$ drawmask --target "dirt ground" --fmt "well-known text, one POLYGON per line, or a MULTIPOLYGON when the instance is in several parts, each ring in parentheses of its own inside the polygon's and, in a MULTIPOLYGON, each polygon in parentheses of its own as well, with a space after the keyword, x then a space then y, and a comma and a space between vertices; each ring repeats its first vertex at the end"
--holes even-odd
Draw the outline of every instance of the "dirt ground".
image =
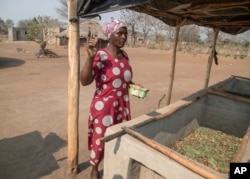
MULTIPOLYGON (((48 179, 57 179, 72 178, 67 172, 67 101, 68 79, 68 58, 67 54, 68 50, 64 47, 49 46, 47 47, 58 54, 61 58, 36 58, 35 55, 39 48, 38 44, 31 42, 0 42, 0 118, 1 122, 0 129, 0 178, 9 179, 35 179, 39 178, 48 179), (17 52, 16 48, 22 48, 24 51, 17 52)), ((167 51, 153 50, 141 48, 125 48, 130 58, 131 63, 133 67, 134 76, 133 81, 141 84, 146 88, 150 89, 148 95, 145 99, 141 99, 131 96, 131 102, 132 118, 151 112, 158 108, 159 101, 167 91, 170 79, 170 75, 172 51, 167 51)), ((176 65, 175 78, 171 101, 172 102, 187 96, 203 88, 206 72, 208 55, 203 55, 199 54, 195 55, 178 52, 176 65)), ((87 179, 90 173, 89 152, 87 149, 87 124, 90 101, 94 91, 94 84, 86 87, 80 87, 79 131, 80 146, 79 147, 79 174, 73 178, 82 179, 87 179)), ((250 56, 243 60, 219 56, 219 65, 213 65, 210 77, 209 85, 222 81, 228 78, 232 75, 241 76, 250 78, 250 56)), ((81 66, 85 59, 85 51, 82 47, 81 52, 81 66)), ((160 107, 164 106, 166 102, 161 102, 160 107)))

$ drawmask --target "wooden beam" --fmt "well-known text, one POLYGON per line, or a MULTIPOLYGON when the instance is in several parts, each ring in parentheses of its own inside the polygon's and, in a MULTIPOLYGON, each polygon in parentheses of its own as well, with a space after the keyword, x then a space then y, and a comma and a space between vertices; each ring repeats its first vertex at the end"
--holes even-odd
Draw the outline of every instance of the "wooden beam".
POLYGON ((245 7, 245 6, 250 4, 249 0, 244 0, 238 1, 240 0, 236 0, 232 2, 225 1, 223 2, 216 2, 212 3, 214 2, 209 3, 205 2, 206 3, 200 3, 193 5, 189 8, 189 10, 194 11, 197 9, 205 9, 203 10, 210 9, 214 9, 229 8, 237 7, 242 6, 240 7, 245 7))
POLYGON ((235 78, 239 78, 247 80, 250 80, 250 78, 245 77, 241 76, 231 75, 235 78))
POLYGON ((205 80, 204 88, 207 88, 208 87, 210 75, 213 61, 215 50, 216 43, 219 31, 218 29, 214 29, 214 35, 212 49, 211 49, 209 57, 207 66, 207 70, 205 80))
POLYGON ((219 96, 230 99, 246 103, 250 104, 250 99, 245 97, 239 96, 232 94, 221 91, 216 91, 210 90, 206 93, 219 96))
POLYGON ((80 66, 79 43, 79 21, 77 15, 77 0, 67 0, 68 6, 68 34, 69 39, 68 50, 69 69, 68 74, 68 121, 67 125, 68 145, 68 172, 75 175, 78 171, 78 152, 79 144, 78 127, 79 105, 79 86, 80 88, 79 81, 80 66))
POLYGON ((173 50, 172 57, 171 69, 170 76, 170 82, 169 86, 168 91, 166 102, 167 105, 169 105, 171 100, 172 91, 174 79, 175 70, 176 58, 177 47, 179 35, 180 27, 182 25, 177 25, 176 27, 175 34, 175 38, 173 50))

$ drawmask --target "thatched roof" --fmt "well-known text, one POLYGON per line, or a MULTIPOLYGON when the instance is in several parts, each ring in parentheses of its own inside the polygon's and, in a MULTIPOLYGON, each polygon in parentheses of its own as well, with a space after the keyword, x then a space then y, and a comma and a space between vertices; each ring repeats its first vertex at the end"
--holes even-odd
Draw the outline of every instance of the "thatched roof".
MULTIPOLYGON (((102 27, 97 21, 93 20, 85 20, 81 22, 79 26, 80 30, 80 38, 88 38, 89 33, 90 31, 93 35, 98 37, 98 39, 107 40, 107 37, 103 34, 102 27)), ((58 36, 61 37, 68 37, 68 29, 66 30, 61 32, 58 36)))
POLYGON ((238 34, 246 31, 250 29, 250 0, 118 0, 120 1, 114 0, 107 1, 99 0, 92 1, 90 0, 78 0, 78 15, 83 18, 85 17, 92 16, 103 13, 127 8, 133 10, 147 14, 155 17, 161 20, 167 24, 171 26, 177 26, 180 22, 184 22, 183 25, 191 24, 195 24, 201 26, 215 28, 227 33, 232 34, 238 34))

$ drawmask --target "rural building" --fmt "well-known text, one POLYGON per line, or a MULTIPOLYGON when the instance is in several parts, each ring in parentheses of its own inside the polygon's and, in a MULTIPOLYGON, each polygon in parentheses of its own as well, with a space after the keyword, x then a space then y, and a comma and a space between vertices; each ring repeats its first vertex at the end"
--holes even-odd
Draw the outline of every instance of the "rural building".
POLYGON ((11 27, 9 28, 8 29, 8 40, 11 41, 25 41, 27 40, 26 35, 26 30, 25 28, 11 27))
MULTIPOLYGON (((93 20, 85 20, 80 23, 80 35, 79 33, 80 39, 80 45, 83 46, 86 44, 89 37, 90 33, 95 37, 98 39, 98 46, 99 48, 104 47, 107 45, 108 41, 107 37, 103 34, 102 27, 97 21, 93 20)), ((58 42, 61 42, 60 45, 67 45, 68 43, 68 29, 67 29, 63 31, 57 36, 58 42)))

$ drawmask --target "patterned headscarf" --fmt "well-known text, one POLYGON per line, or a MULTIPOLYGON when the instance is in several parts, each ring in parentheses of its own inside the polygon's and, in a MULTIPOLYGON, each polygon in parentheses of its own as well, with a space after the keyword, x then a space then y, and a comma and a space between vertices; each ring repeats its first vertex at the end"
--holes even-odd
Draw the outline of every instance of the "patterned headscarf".
POLYGON ((103 32, 109 39, 111 35, 111 34, 117 30, 122 27, 127 27, 127 25, 123 22, 113 18, 111 18, 111 21, 104 26, 103 26, 102 30, 103 28, 103 32))

